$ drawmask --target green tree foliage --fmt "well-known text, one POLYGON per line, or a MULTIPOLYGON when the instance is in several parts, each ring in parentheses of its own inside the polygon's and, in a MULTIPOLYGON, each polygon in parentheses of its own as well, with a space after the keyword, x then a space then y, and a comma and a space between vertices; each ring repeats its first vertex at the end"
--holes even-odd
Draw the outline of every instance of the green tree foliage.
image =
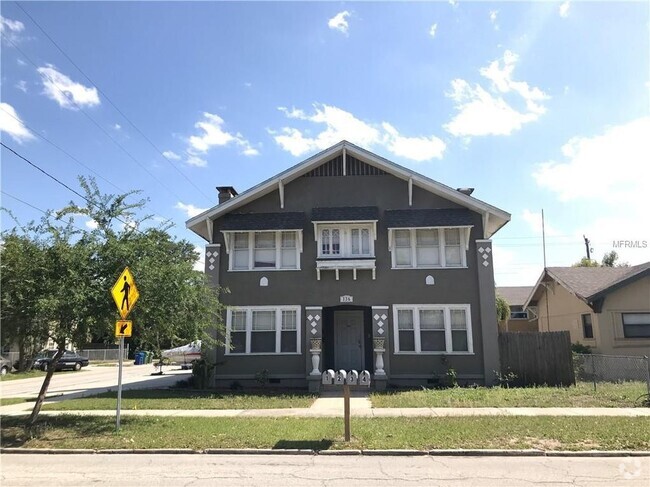
MULTIPOLYGON (((3 268, 2 303, 10 303, 11 317, 17 316, 17 301, 32 303, 33 313, 24 318, 33 327, 37 323, 46 328, 47 334, 57 342, 58 350, 48 371, 28 424, 33 425, 38 415, 57 361, 63 353, 66 342, 82 346, 93 336, 103 336, 112 341, 115 321, 119 316, 109 291, 126 265, 131 268, 141 297, 129 317, 134 323, 134 341, 137 347, 152 349, 159 354, 162 348, 184 344, 199 339, 208 345, 217 345, 215 338, 222 327, 221 319, 222 307, 218 300, 218 290, 210 287, 204 274, 192 269, 199 257, 189 242, 177 239, 168 233, 171 224, 165 222, 156 227, 148 225, 153 221, 150 216, 138 217, 146 201, 129 202, 135 192, 119 195, 102 194, 94 180, 79 179, 85 194, 84 206, 72 203, 56 214, 48 213, 40 223, 21 228, 22 235, 15 229, 4 236, 3 257, 15 254, 12 270, 6 281, 3 268), (93 218, 98 227, 91 231, 80 230, 73 226, 74 216, 81 214, 93 218), (19 283, 23 275, 36 282, 30 286, 19 283)), ((4 337, 9 341, 19 339, 17 330, 4 337)), ((18 330, 17 325, 8 329, 18 330)))
POLYGON ((504 297, 497 295, 496 298, 497 320, 502 321, 509 319, 510 315, 510 308, 508 303, 504 297))
POLYGON ((584 257, 580 261, 573 264, 572 267, 629 267, 629 264, 625 262, 619 263, 617 262, 619 257, 616 251, 612 250, 611 252, 605 253, 600 264, 595 260, 584 257))
POLYGON ((572 267, 599 267, 599 263, 596 261, 592 259, 588 259, 584 256, 580 261, 573 264, 572 267))

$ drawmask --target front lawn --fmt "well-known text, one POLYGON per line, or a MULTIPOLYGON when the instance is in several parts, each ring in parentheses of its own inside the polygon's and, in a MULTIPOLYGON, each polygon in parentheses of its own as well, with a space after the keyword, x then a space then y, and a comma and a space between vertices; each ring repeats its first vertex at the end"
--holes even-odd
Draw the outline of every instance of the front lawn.
MULTIPOLYGON (((304 392, 234 392, 230 393, 222 392, 188 391, 180 389, 150 389, 146 390, 123 390, 121 407, 125 410, 141 409, 170 409, 174 410, 191 409, 266 409, 289 408, 309 408, 317 396, 304 392)), ((116 392, 108 392, 95 396, 66 400, 44 405, 43 410, 110 410, 116 407, 116 392)))
POLYGON ((581 382, 575 386, 565 387, 487 388, 483 387, 473 388, 427 389, 404 391, 373 392, 370 396, 373 407, 378 408, 448 407, 636 407, 641 405, 637 399, 648 391, 645 382, 628 382, 619 384, 599 383, 595 392, 591 383, 581 382))
POLYGON ((56 448, 91 448, 95 449, 118 448, 190 448, 199 450, 207 448, 305 448, 321 450, 354 448, 361 449, 436 449, 479 448, 498 449, 535 448, 549 450, 650 450, 650 417, 631 418, 609 417, 594 418, 580 417, 536 417, 390 418, 353 418, 351 424, 352 440, 349 444, 343 441, 343 420, 339 418, 253 418, 123 417, 121 432, 115 433, 115 418, 63 415, 52 417, 42 417, 32 435, 27 435, 22 427, 27 417, 7 417, 2 420, 1 443, 3 447, 56 448))
POLYGON ((0 398, 0 406, 5 406, 23 403, 26 402, 35 402, 35 398, 26 398, 22 397, 24 398, 0 398))
POLYGON ((3 376, 0 376, 0 381, 9 381, 14 380, 31 378, 38 377, 44 377, 46 374, 46 372, 38 370, 29 370, 31 371, 19 372, 11 372, 3 376))

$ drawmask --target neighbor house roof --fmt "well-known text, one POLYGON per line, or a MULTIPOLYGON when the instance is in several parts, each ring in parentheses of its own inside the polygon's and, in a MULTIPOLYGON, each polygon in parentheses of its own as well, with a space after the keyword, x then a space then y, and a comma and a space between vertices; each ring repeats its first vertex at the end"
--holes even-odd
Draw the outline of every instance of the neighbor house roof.
POLYGON ((550 267, 545 269, 526 301, 525 305, 529 306, 530 302, 539 298, 544 281, 551 279, 555 281, 577 297, 596 309, 602 304, 602 299, 608 294, 650 274, 650 261, 646 263, 630 267, 550 267))
POLYGON ((328 222, 337 221, 377 221, 379 218, 379 211, 377 207, 370 206, 366 207, 343 207, 321 208, 312 208, 312 221, 328 222))
POLYGON ((281 230, 295 230, 302 229, 306 222, 306 217, 304 212, 287 212, 285 213, 266 213, 230 214, 225 215, 220 229, 224 231, 272 230, 274 229, 281 230))
POLYGON ((522 306, 525 304, 528 297, 531 293, 533 289, 533 286, 516 286, 514 287, 496 287, 496 294, 502 297, 507 301, 509 305, 514 306, 522 306))
POLYGON ((472 213, 467 209, 418 209, 396 210, 385 210, 385 223, 387 228, 402 228, 425 227, 448 226, 468 226, 473 224, 472 213))
POLYGON ((427 177, 410 169, 406 168, 346 141, 342 141, 333 146, 266 180, 221 204, 215 206, 186 221, 186 227, 207 240, 211 240, 212 228, 211 222, 216 219, 252 201, 276 190, 283 196, 285 185, 298 178, 331 159, 341 154, 348 154, 357 159, 405 181, 410 185, 416 186, 478 213, 483 216, 484 238, 489 238, 511 219, 511 215, 507 212, 427 177))

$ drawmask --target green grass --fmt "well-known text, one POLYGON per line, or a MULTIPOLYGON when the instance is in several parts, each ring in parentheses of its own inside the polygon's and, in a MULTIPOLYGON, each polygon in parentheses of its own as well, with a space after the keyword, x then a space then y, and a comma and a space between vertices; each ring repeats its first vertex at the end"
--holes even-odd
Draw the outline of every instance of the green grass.
POLYGON ((489 388, 455 388, 438 390, 432 389, 420 390, 376 392, 370 395, 373 407, 378 408, 446 407, 631 407, 640 406, 639 396, 647 392, 647 385, 642 382, 630 382, 618 384, 604 383, 598 385, 595 393, 592 384, 582 382, 575 386, 567 387, 489 388))
POLYGON ((3 376, 0 376, 0 381, 8 381, 22 379, 32 378, 37 377, 41 377, 45 376, 46 372, 38 370, 31 370, 24 372, 11 372, 3 376))
POLYGON ((0 406, 5 406, 23 403, 26 402, 33 402, 36 400, 33 398, 26 398, 22 397, 24 398, 0 398, 0 406))
POLYGON ((582 417, 517 417, 409 418, 353 418, 351 424, 352 440, 349 444, 342 441, 343 420, 338 418, 252 418, 122 417, 122 430, 116 434, 114 417, 98 417, 64 415, 53 417, 42 417, 30 436, 21 427, 27 417, 5 417, 2 422, 2 447, 65 448, 190 448, 194 449, 215 448, 292 448, 337 449, 350 448, 375 449, 408 448, 417 450, 448 448, 494 448, 498 449, 537 448, 548 450, 650 450, 650 417, 631 418, 611 417, 592 418, 582 417))
MULTIPOLYGON (((144 409, 169 409, 173 410, 186 409, 266 409, 289 408, 308 408, 317 396, 305 392, 277 393, 270 392, 247 393, 243 392, 231 393, 200 392, 177 389, 150 389, 148 390, 128 390, 123 392, 121 406, 123 410, 144 409)), ((68 400, 44 405, 43 410, 101 410, 114 409, 116 405, 116 392, 109 392, 94 396, 68 400)))

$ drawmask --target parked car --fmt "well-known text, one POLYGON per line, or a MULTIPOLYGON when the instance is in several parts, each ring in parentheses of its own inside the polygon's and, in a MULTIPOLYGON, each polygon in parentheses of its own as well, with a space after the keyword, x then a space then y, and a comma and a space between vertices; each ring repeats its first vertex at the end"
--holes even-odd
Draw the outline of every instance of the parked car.
MULTIPOLYGON (((83 367, 88 366, 89 362, 87 358, 83 357, 72 351, 66 350, 63 355, 59 360, 56 366, 55 370, 60 370, 69 369, 77 371, 83 367)), ((44 371, 48 370, 57 351, 58 350, 47 350, 39 354, 34 362, 33 367, 44 371)))
POLYGON ((12 367, 11 361, 1 356, 0 357, 0 375, 4 376, 10 372, 12 367))

